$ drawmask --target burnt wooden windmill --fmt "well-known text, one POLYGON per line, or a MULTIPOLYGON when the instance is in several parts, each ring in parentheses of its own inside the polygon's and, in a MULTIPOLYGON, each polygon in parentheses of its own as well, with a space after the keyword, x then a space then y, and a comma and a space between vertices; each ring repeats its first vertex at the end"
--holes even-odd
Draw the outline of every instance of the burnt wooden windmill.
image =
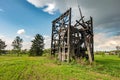
POLYGON ((61 61, 65 61, 69 62, 72 58, 76 59, 77 58, 85 58, 89 60, 91 64, 94 60, 94 49, 93 42, 94 44, 93 39, 93 21, 91 16, 90 19, 88 21, 84 21, 84 15, 83 17, 80 9, 79 7, 81 18, 81 19, 75 21, 77 22, 73 25, 71 25, 71 8, 68 10, 59 17, 52 22, 52 30, 51 47, 51 55, 59 54, 58 55, 58 59, 61 61))

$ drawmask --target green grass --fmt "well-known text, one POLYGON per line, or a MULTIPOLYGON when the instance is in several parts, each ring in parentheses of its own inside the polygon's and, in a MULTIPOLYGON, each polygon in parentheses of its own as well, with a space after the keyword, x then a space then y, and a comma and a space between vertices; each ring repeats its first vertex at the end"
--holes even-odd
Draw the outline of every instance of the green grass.
POLYGON ((113 56, 115 55, 109 56, 111 55, 105 55, 105 57, 99 56, 94 57, 96 58, 96 63, 99 64, 95 66, 94 69, 98 72, 111 75, 111 76, 115 76, 120 78, 120 58, 117 57, 119 56, 113 56))
POLYGON ((16 57, 10 56, 12 57, 6 56, 0 56, 0 80, 120 80, 120 58, 119 58, 116 56, 106 56, 106 54, 103 58, 101 55, 96 55, 95 58, 95 63, 92 65, 87 65, 73 64, 75 65, 64 63, 62 64, 58 64, 55 60, 50 59, 46 57, 28 57, 26 56, 16 57))

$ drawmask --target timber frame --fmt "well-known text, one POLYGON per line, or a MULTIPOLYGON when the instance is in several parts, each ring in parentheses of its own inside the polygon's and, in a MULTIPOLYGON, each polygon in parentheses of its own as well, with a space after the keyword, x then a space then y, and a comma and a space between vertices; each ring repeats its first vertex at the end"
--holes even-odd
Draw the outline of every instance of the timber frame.
POLYGON ((88 21, 84 21, 84 15, 83 17, 81 13, 81 19, 75 21, 77 22, 73 25, 71 25, 71 8, 68 10, 59 17, 52 22, 52 29, 51 46, 51 55, 59 54, 58 55, 58 59, 61 61, 65 61, 69 62, 73 57, 73 59, 80 58, 84 58, 88 59, 91 64, 94 60, 94 48, 93 31, 93 20, 91 16, 90 19, 88 21))

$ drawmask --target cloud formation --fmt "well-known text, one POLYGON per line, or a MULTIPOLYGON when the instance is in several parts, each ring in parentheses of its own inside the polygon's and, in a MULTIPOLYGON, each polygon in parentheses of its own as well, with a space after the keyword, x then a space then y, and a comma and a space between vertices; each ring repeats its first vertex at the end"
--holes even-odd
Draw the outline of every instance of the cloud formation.
POLYGON ((105 33, 97 33, 99 34, 95 34, 94 38, 95 46, 95 50, 105 50, 103 51, 108 50, 108 51, 111 50, 115 50, 116 48, 116 46, 120 45, 120 36, 115 36, 107 37, 105 33))
MULTIPOLYGON (((8 50, 10 50, 14 48, 11 46, 14 39, 15 38, 8 37, 10 36, 0 35, 0 40, 1 38, 4 42, 5 40, 5 42, 7 46, 5 49, 8 50)), ((23 41, 22 45, 23 45, 22 49, 30 49, 32 43, 30 41, 26 41, 25 39, 25 42, 23 37, 23 41)))
POLYGON ((21 29, 17 31, 17 34, 21 35, 25 33, 25 30, 23 29, 21 29))
MULTIPOLYGON (((120 0, 108 0, 110 1, 106 0, 26 0, 33 5, 38 8, 43 8, 43 11, 50 13, 48 14, 52 13, 52 14, 56 12, 54 11, 59 11, 61 13, 65 12, 65 11, 71 7, 72 7, 72 18, 73 24, 75 20, 80 18, 79 10, 78 9, 78 5, 80 5, 83 15, 84 17, 85 15, 85 19, 88 19, 90 15, 91 16, 93 17, 94 26, 95 40, 95 46, 96 50, 110 50, 115 49, 116 44, 117 45, 120 45, 119 41, 120 39, 120 9, 119 11, 120 5, 120 0), (52 8, 50 5, 47 4, 52 4, 52 8)), ((46 41, 50 43, 50 40, 49 39, 46 41)))
POLYGON ((8 37, 9 36, 0 35, 0 39, 1 39, 6 42, 4 43, 7 45, 6 49, 9 50, 13 49, 12 48, 11 44, 12 44, 13 39, 8 37))
POLYGON ((28 51, 31 47, 32 43, 28 41, 25 41, 21 44, 23 45, 22 49, 28 49, 28 51))
POLYGON ((44 12, 48 12, 49 14, 54 14, 54 11, 56 11, 55 4, 54 0, 27 0, 30 3, 36 7, 38 8, 43 8, 43 10, 44 12), (44 8, 43 7, 44 7, 44 8))
MULTIPOLYGON (((109 37, 105 34, 107 33, 98 33, 94 35, 94 45, 95 51, 99 51, 100 50, 104 51, 115 50, 116 48, 116 46, 120 45, 120 35, 116 36, 113 36, 109 37)), ((44 37, 45 49, 50 48, 51 44, 51 36, 47 36, 45 35, 44 37)))
POLYGON ((54 3, 52 4, 51 3, 47 4, 47 7, 43 9, 44 12, 48 12, 50 14, 54 14, 55 8, 55 4, 54 3))
POLYGON ((51 37, 46 35, 42 36, 44 37, 44 45, 45 43, 44 48, 47 49, 51 47, 51 37))
MULTIPOLYGON (((59 13, 63 13, 64 12, 71 7, 72 7, 72 17, 73 19, 71 20, 75 21, 75 20, 80 18, 78 7, 79 4, 80 6, 84 17, 85 16, 87 20, 90 17, 88 16, 92 16, 94 19, 94 28, 96 32, 97 30, 97 29, 101 28, 105 28, 110 31, 112 30, 111 27, 112 29, 114 25, 114 29, 119 30, 115 28, 120 28, 120 9, 119 11, 120 4, 119 6, 120 0, 98 0, 100 1, 96 0, 26 0, 33 5, 38 8, 43 8, 43 11, 50 13, 54 14, 53 13, 57 10, 61 12, 59 13), (111 24, 112 22, 112 28, 110 25, 110 28, 106 27, 106 25, 111 24), (46 6, 48 7, 45 7, 46 6)), ((99 30, 102 31, 104 30, 99 30)))

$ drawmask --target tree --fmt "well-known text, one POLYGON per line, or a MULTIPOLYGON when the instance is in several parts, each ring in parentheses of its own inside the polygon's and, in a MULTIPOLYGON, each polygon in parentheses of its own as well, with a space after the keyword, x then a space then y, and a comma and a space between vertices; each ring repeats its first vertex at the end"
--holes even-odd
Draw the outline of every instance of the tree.
POLYGON ((17 35, 15 39, 12 43, 13 49, 14 50, 18 53, 18 57, 21 50, 22 47, 23 39, 22 39, 18 36, 17 35))
POLYGON ((32 44, 30 51, 30 56, 41 56, 43 52, 44 44, 44 39, 42 35, 38 34, 37 33, 33 41, 32 42, 31 40, 32 44))
POLYGON ((3 53, 3 51, 7 45, 6 46, 5 42, 0 39, 0 55, 2 51, 3 53))
POLYGON ((116 46, 117 52, 120 59, 120 46, 116 46))

